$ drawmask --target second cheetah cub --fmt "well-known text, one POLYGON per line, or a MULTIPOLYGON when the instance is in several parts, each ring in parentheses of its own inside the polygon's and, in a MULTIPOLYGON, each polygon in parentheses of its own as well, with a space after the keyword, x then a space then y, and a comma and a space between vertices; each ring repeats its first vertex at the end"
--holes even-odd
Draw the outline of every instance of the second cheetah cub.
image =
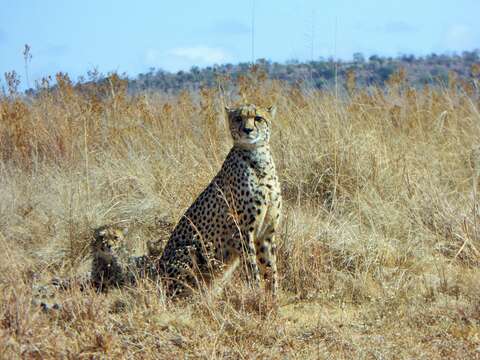
POLYGON ((125 250, 125 236, 128 229, 112 225, 104 225, 94 230, 90 243, 90 251, 92 258, 91 268, 90 272, 69 278, 56 278, 52 279, 52 284, 61 289, 67 289, 77 285, 82 290, 91 287, 103 291, 109 288, 122 286, 127 283, 128 271, 128 256, 125 250))
POLYGON ((269 144, 272 122, 275 115, 275 108, 263 108, 250 104, 234 108, 226 108, 229 127, 233 141, 233 146, 218 173, 185 213, 176 226, 158 263, 159 271, 165 282, 167 293, 181 295, 185 293, 199 281, 209 280, 211 276, 240 259, 246 266, 251 279, 255 284, 259 284, 261 276, 265 281, 267 289, 275 297, 277 290, 277 278, 275 234, 279 225, 282 203, 279 182, 269 144))

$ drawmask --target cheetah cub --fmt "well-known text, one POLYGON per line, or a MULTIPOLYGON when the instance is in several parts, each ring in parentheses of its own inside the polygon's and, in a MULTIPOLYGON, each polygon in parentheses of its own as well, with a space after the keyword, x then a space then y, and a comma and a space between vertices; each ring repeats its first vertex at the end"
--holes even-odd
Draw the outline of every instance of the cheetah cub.
POLYGON ((90 245, 90 250, 92 258, 91 272, 76 277, 64 279, 55 279, 51 282, 57 287, 63 289, 71 288, 76 283, 82 291, 87 287, 92 287, 98 290, 103 291, 113 287, 120 287, 126 285, 133 285, 136 280, 136 276, 140 274, 148 262, 147 256, 129 257, 126 250, 125 243, 125 236, 128 229, 113 225, 106 225, 95 229, 90 245))
POLYGON ((233 146, 218 173, 185 213, 176 226, 166 245, 158 264, 160 274, 164 278, 167 294, 181 295, 187 293, 201 281, 209 281, 212 277, 240 260, 246 267, 249 278, 254 284, 259 285, 261 276, 265 281, 267 290, 275 297, 277 290, 277 278, 275 234, 279 224, 282 204, 280 187, 269 145, 272 123, 275 113, 275 107, 263 108, 250 104, 234 108, 226 108, 229 127, 233 141, 233 146))
POLYGON ((94 230, 94 236, 91 245, 92 262, 91 275, 91 281, 93 286, 99 290, 103 290, 109 287, 116 286, 120 286, 124 285, 126 281, 127 265, 125 259, 127 257, 125 249, 125 237, 127 229, 120 228, 113 226, 103 226, 94 230))

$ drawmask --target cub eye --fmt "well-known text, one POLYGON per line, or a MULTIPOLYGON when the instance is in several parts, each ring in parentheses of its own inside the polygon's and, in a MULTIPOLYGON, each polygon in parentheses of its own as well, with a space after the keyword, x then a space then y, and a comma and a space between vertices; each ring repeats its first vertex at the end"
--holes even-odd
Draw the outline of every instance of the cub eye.
POLYGON ((262 118, 264 117, 259 116, 255 116, 254 120, 258 122, 259 122, 265 119, 262 118))
POLYGON ((235 119, 235 121, 239 122, 242 121, 242 117, 240 116, 236 116, 235 119))

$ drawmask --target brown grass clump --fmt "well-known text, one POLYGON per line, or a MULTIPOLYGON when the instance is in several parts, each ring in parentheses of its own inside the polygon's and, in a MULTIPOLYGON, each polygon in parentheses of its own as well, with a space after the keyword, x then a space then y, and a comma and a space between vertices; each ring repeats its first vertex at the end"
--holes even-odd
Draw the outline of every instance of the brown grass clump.
POLYGON ((267 80, 259 69, 224 87, 228 102, 245 101, 277 104, 278 110, 272 142, 285 200, 285 212, 279 240, 279 268, 281 287, 278 308, 249 287, 237 272, 219 297, 207 290, 185 301, 169 302, 155 285, 144 280, 138 288, 117 290, 104 294, 74 289, 53 295, 63 308, 45 313, 33 303, 35 284, 56 275, 76 274, 88 269, 88 242, 90 228, 119 220, 129 224, 129 245, 133 253, 145 253, 148 240, 167 237, 169 228, 216 173, 231 145, 223 117, 221 91, 205 88, 198 93, 127 95, 125 81, 114 74, 100 85, 74 86, 66 74, 58 74, 54 89, 45 81, 37 97, 25 99, 16 93, 15 74, 9 74, 10 95, 0 99, 0 239, 4 255, 0 265, 0 348, 4 358, 172 358, 176 357, 215 358, 480 358, 480 256, 478 191, 480 168, 479 142, 480 136, 479 93, 451 80, 447 87, 411 89, 400 71, 391 78, 387 89, 357 89, 353 72, 348 90, 341 99, 327 91, 308 90, 267 80))

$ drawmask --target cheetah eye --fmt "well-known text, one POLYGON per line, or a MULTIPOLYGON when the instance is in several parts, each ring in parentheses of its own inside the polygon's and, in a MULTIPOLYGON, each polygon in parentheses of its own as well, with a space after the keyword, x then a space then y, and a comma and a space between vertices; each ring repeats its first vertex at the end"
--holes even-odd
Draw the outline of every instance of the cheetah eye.
POLYGON ((265 119, 263 117, 259 116, 255 116, 254 120, 258 122, 262 121, 265 119))
POLYGON ((233 119, 236 119, 234 120, 238 122, 242 121, 242 117, 241 116, 237 116, 233 119))

